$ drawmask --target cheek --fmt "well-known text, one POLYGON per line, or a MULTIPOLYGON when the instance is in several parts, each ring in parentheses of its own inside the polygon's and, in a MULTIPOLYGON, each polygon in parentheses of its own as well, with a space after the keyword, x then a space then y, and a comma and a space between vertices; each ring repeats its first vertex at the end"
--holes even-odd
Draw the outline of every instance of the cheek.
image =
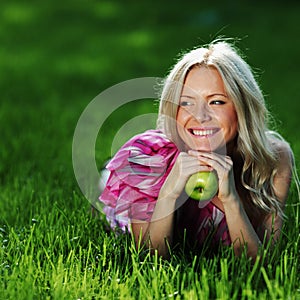
POLYGON ((237 134, 238 130, 238 122, 237 115, 234 109, 227 109, 229 110, 221 111, 215 114, 215 119, 219 124, 222 127, 228 132, 226 133, 233 135, 233 134, 237 134))
POLYGON ((235 110, 231 113, 231 117, 230 117, 232 125, 235 129, 237 132, 238 124, 238 120, 236 111, 235 110))
POLYGON ((186 118, 187 120, 186 112, 185 112, 181 109, 179 109, 176 117, 176 126, 178 135, 182 138, 182 135, 184 131, 184 127, 187 121, 186 118))
POLYGON ((177 114, 176 119, 177 123, 181 124, 182 126, 185 123, 189 116, 189 114, 183 109, 179 108, 177 114))
POLYGON ((228 116, 227 120, 229 128, 230 128, 232 134, 237 134, 238 130, 238 120, 237 115, 235 111, 231 111, 227 116, 228 116))

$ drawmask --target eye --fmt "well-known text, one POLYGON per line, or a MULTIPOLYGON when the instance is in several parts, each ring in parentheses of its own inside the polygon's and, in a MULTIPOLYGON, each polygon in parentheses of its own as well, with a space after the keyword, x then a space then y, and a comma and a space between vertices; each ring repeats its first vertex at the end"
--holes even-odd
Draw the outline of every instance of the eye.
POLYGON ((190 107, 194 105, 195 103, 195 99, 194 99, 191 97, 186 95, 182 95, 180 98, 180 104, 179 102, 180 107, 190 107))
POLYGON ((217 100, 212 100, 208 103, 211 105, 224 105, 226 102, 222 100, 218 100, 216 99, 217 100))
POLYGON ((180 100, 180 105, 181 107, 185 107, 193 105, 193 103, 189 101, 183 100, 181 102, 180 100))

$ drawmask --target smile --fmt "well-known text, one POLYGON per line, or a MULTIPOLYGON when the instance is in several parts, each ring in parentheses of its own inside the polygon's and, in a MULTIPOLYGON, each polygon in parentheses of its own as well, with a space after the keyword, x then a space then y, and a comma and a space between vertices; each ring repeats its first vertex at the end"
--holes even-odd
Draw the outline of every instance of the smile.
POLYGON ((214 134, 220 130, 216 128, 214 129, 189 129, 189 131, 192 135, 201 137, 205 137, 210 136, 214 134))

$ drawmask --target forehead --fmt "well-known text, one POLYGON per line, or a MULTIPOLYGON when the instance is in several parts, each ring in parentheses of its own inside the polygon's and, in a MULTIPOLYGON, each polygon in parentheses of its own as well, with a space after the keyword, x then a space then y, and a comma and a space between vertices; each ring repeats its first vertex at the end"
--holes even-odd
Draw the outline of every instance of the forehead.
POLYGON ((221 76, 218 71, 215 67, 205 66, 194 66, 187 74, 184 83, 183 90, 184 92, 197 93, 209 92, 210 93, 225 93, 225 88, 224 83, 221 76))

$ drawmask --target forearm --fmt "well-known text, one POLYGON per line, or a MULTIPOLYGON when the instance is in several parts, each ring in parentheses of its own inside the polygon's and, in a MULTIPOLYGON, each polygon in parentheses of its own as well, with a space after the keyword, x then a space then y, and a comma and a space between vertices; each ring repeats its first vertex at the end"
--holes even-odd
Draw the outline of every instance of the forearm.
POLYGON ((157 250, 159 255, 164 256, 162 257, 167 257, 169 253, 169 246, 171 246, 173 238, 173 214, 170 215, 160 220, 154 221, 149 224, 148 230, 144 238, 144 243, 148 244, 150 249, 153 251, 153 250, 157 250))
POLYGON ((239 199, 234 198, 224 202, 223 203, 227 223, 230 235, 234 248, 235 253, 238 257, 242 252, 246 244, 247 249, 247 255, 255 259, 260 248, 262 243, 252 225, 239 199))
POLYGON ((172 244, 173 234, 174 211, 175 209, 176 198, 173 196, 165 197, 167 196, 160 195, 158 198, 150 223, 144 223, 143 225, 140 223, 133 223, 132 228, 135 238, 137 244, 141 243, 146 245, 153 250, 157 250, 161 256, 167 256, 168 252, 168 246, 172 244))

